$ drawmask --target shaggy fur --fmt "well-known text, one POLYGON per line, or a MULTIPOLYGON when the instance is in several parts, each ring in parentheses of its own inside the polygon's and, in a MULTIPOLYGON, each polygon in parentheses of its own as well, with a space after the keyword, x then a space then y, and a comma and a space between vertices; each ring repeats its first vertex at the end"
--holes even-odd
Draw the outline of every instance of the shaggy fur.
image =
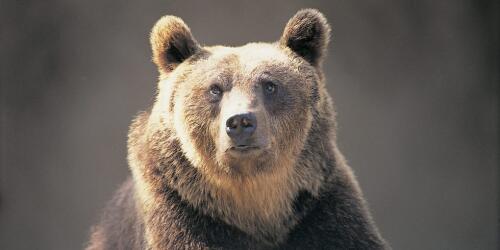
POLYGON ((200 47, 181 18, 165 16, 154 26, 151 36, 153 59, 161 73, 156 100, 151 109, 138 115, 129 129, 128 158, 132 176, 122 187, 108 206, 101 222, 94 228, 88 249, 363 249, 388 249, 372 221, 355 178, 336 145, 335 130, 335 114, 332 101, 326 90, 321 64, 330 36, 330 27, 322 14, 315 10, 300 10, 287 24, 281 39, 275 43, 251 43, 241 47, 200 47), (258 125, 251 141, 260 147, 258 151, 236 156, 230 153, 231 142, 225 132, 225 122, 230 115, 251 111, 255 114, 258 125), (208 91, 216 85, 223 94, 217 97, 208 91), (267 93, 265 88, 271 82, 276 89, 275 93, 267 93))

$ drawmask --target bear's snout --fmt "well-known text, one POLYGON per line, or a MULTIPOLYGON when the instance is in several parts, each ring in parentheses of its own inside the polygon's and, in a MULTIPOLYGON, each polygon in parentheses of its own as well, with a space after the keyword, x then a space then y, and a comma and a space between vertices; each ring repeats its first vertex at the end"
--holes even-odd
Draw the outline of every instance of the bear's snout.
POLYGON ((233 142, 236 147, 240 147, 251 146, 249 140, 254 133, 256 129, 257 125, 257 119, 254 113, 250 112, 244 113, 234 115, 228 118, 226 122, 226 132, 233 142))

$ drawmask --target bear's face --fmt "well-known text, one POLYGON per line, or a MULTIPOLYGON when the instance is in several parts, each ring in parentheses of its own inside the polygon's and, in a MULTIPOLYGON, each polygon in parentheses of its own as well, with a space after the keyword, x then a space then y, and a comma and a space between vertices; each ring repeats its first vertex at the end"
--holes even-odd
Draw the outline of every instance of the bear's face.
POLYGON ((201 47, 192 36, 188 28, 179 18, 168 16, 161 19, 153 29, 151 39, 153 50, 153 58, 160 71, 159 91, 153 114, 168 122, 170 129, 174 130, 188 159, 196 166, 216 176, 244 177, 273 172, 288 165, 295 160, 302 149, 313 121, 313 113, 318 98, 318 85, 320 81, 320 64, 329 36, 329 27, 320 13, 298 12, 298 14, 290 20, 280 41, 275 43, 251 43, 241 47, 201 47))
POLYGON ((179 73, 184 75, 176 92, 173 111, 174 123, 177 132, 183 136, 183 145, 194 148, 194 156, 203 162, 210 162, 221 171, 233 175, 251 175, 270 168, 277 159, 284 156, 291 157, 301 147, 311 123, 311 111, 313 103, 309 101, 313 99, 315 80, 314 70, 310 67, 300 70, 301 63, 293 60, 286 52, 276 46, 267 44, 251 44, 238 48, 229 48, 221 47, 208 49, 209 56, 190 63, 189 69, 179 73))

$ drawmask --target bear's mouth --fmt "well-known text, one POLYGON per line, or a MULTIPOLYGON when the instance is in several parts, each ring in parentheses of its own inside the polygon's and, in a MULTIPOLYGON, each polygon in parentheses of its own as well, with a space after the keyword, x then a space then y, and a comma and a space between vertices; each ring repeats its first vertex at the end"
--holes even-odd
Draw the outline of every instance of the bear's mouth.
POLYGON ((248 145, 238 145, 236 146, 230 147, 230 150, 243 151, 247 151, 259 149, 259 147, 258 146, 248 145))
POLYGON ((253 145, 236 145, 238 146, 233 146, 228 149, 228 150, 230 153, 243 154, 251 153, 252 152, 257 151, 261 148, 260 147, 253 145))

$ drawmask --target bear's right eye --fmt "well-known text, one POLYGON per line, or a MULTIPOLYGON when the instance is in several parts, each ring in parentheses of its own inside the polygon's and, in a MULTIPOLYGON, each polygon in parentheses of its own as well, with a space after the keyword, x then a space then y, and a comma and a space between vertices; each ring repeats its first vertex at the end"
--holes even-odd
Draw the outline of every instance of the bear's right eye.
POLYGON ((216 86, 215 84, 211 86, 209 91, 211 96, 217 99, 221 98, 222 92, 221 88, 217 85, 216 86))

